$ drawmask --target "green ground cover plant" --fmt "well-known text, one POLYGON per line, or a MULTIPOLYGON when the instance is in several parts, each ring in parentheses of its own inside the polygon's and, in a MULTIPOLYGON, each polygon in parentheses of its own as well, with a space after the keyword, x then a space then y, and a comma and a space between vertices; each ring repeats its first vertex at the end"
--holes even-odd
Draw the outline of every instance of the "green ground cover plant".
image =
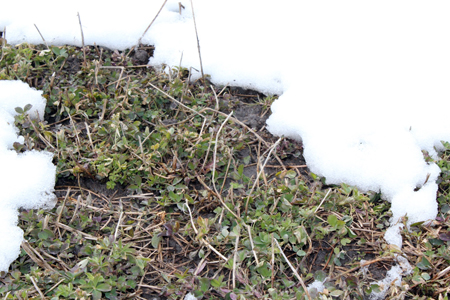
POLYGON ((16 152, 33 149, 52 151, 57 169, 57 204, 53 210, 22 210, 18 225, 25 231, 21 255, 0 278, 0 294, 3 299, 182 299, 188 292, 200 299, 368 299, 371 292, 383 289, 373 282, 383 279, 398 254, 405 256, 413 267, 412 273, 404 277, 400 285, 389 287, 387 299, 448 299, 450 282, 450 232, 449 228, 450 144, 437 163, 442 171, 438 200, 440 211, 433 227, 417 224, 402 232, 404 242, 402 251, 385 243, 382 237, 389 225, 390 205, 376 193, 363 193, 348 185, 327 185, 325 180, 309 172, 303 159, 301 143, 271 136, 263 127, 275 97, 237 88, 213 86, 206 78, 195 81, 190 80, 190 70, 176 67, 157 70, 138 60, 137 51, 151 56, 153 47, 142 45, 135 50, 113 51, 97 46, 80 48, 69 46, 5 45, 1 49, 0 80, 21 80, 42 91, 47 103, 44 123, 32 120, 26 114, 30 107, 17 108, 16 124, 25 138, 24 144, 15 144, 16 152), (323 282, 326 288, 321 294, 313 289, 306 293, 305 287, 315 280, 323 282))

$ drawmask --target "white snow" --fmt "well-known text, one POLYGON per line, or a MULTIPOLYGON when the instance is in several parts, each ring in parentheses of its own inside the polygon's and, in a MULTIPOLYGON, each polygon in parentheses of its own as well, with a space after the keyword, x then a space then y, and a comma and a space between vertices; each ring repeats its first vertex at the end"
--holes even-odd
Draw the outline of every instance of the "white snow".
POLYGON ((377 300, 384 299, 388 290, 391 285, 400 286, 402 270, 400 266, 393 266, 387 273, 386 278, 377 282, 374 283, 380 286, 380 291, 376 293, 372 293, 370 296, 370 300, 377 300))
POLYGON ((324 291, 325 288, 324 283, 324 282, 317 280, 315 280, 315 281, 308 285, 307 287, 308 291, 310 291, 314 288, 320 293, 324 291))
POLYGON ((373 283, 380 287, 380 291, 375 293, 374 291, 371 295, 369 299, 374 300, 378 300, 385 299, 386 295, 389 291, 389 287, 393 285, 396 286, 401 286, 402 282, 402 276, 410 274, 412 272, 412 268, 406 258, 397 255, 396 259, 399 264, 394 266, 387 272, 386 277, 382 280, 373 283))
POLYGON ((55 184, 56 168, 52 163, 52 154, 47 152, 28 151, 18 154, 13 147, 14 142, 23 143, 25 139, 17 135, 17 129, 14 125, 15 108, 31 104, 30 117, 43 117, 46 102, 39 91, 32 89, 26 84, 20 81, 0 81, 0 164, 2 168, 0 175, 0 189, 2 193, 0 200, 0 252, 0 271, 7 271, 11 263, 18 257, 23 236, 22 230, 16 226, 18 221, 18 208, 28 209, 53 206, 55 202, 55 197, 52 193, 55 184))
MULTIPOLYGON (((273 104, 268 128, 274 135, 282 135, 303 141, 306 161, 313 173, 326 177, 327 182, 338 184, 344 182, 364 190, 380 191, 385 199, 392 203, 393 225, 407 215, 409 223, 433 220, 437 213, 436 193, 439 168, 424 161, 422 149, 437 159, 436 149, 442 149, 441 141, 450 141, 450 124, 446 115, 450 107, 448 84, 450 80, 450 39, 446 38, 450 30, 450 2, 443 0, 428 2, 416 0, 382 0, 369 2, 356 0, 281 1, 193 0, 204 72, 211 75, 212 82, 221 85, 236 85, 253 88, 266 93, 279 94, 280 98, 273 104)), ((47 42, 53 44, 82 44, 77 11, 80 15, 86 44, 95 44, 117 49, 123 49, 134 45, 155 16, 163 1, 150 1, 117 5, 104 1, 76 1, 62 5, 57 1, 47 1, 45 5, 38 1, 30 1, 25 11, 23 2, 7 1, 0 12, 0 28, 6 27, 6 37, 9 43, 42 43, 41 38, 33 24, 37 25, 47 42)), ((192 67, 200 71, 199 57, 190 1, 180 0, 184 7, 179 14, 179 0, 169 0, 152 26, 143 38, 142 43, 155 45, 156 49, 150 65, 192 67)), ((388 231, 386 239, 401 248, 401 238, 397 227, 388 231)))
POLYGON ((184 300, 197 300, 197 299, 193 294, 189 293, 188 292, 185 296, 184 300))

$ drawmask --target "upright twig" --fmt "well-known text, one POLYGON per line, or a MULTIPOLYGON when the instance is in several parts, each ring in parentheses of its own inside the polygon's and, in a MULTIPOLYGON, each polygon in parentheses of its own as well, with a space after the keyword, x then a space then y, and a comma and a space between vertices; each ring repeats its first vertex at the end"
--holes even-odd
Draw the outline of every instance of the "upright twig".
POLYGON ((36 282, 33 277, 34 276, 30 276, 30 281, 31 279, 32 283, 39 294, 41 298, 41 299, 45 299, 45 296, 44 295, 36 283, 36 282))
MULTIPOLYGON (((113 242, 115 242, 117 239, 119 227, 120 227, 123 220, 123 214, 124 216, 122 201, 123 200, 119 199, 119 203, 120 211, 119 219, 116 226, 113 238, 113 242)), ((111 249, 111 255, 113 250, 114 249, 111 249)))
POLYGON ((48 50, 49 48, 49 47, 45 39, 36 25, 35 23, 34 25, 42 39, 47 48, 48 50))
POLYGON ((165 5, 167 1, 168 0, 164 0, 164 1, 162 5, 157 13, 142 35, 139 39, 136 46, 135 44, 128 52, 126 56, 128 57, 131 52, 138 46, 142 43, 141 42, 142 39, 145 35, 156 19, 162 10, 165 5))
POLYGON ((201 54, 199 41, 197 29, 195 16, 194 11, 193 2, 194 1, 190 0, 191 4, 191 6, 193 18, 195 30, 197 42, 198 51, 200 63, 201 72, 202 80, 204 80, 204 74, 203 70, 201 54))
POLYGON ((315 210, 314 213, 316 213, 319 209, 325 200, 328 196, 331 191, 331 188, 330 188, 327 193, 322 200, 319 205, 315 210))
POLYGON ((226 209, 238 220, 241 221, 241 218, 232 211, 226 204, 223 200, 215 185, 216 159, 217 155, 218 139, 220 133, 222 129, 226 123, 233 113, 233 110, 227 117, 221 125, 216 135, 215 145, 214 150, 213 158, 212 175, 212 181, 214 190, 221 203, 224 207, 226 209))
MULTIPOLYGON (((214 252, 221 258, 226 262, 229 260, 223 255, 209 243, 203 238, 199 239, 209 248, 214 252)), ((195 225, 190 207, 189 206, 188 200, 186 198, 186 206, 188 210, 190 217, 191 223, 193 227, 195 233, 198 235, 198 231, 195 225)))
POLYGON ((251 245, 252 253, 253 253, 257 266, 259 263, 259 261, 255 251, 253 239, 252 240, 251 227, 248 225, 246 225, 249 235, 249 237, 251 245))
POLYGON ((82 43, 82 47, 84 58, 84 65, 87 66, 86 54, 85 50, 84 35, 83 31, 82 26, 81 20, 79 12, 77 12, 77 17, 78 15, 79 22, 81 33, 82 43))
POLYGON ((146 29, 142 35, 139 39, 138 41, 138 45, 142 44, 141 43, 142 38, 144 37, 147 32, 158 16, 160 12, 161 12, 167 1, 168 0, 165 0, 160 8, 158 12, 153 19, 146 29))
POLYGON ((271 147, 269 152, 264 163, 261 168, 261 169, 257 175, 256 179, 248 195, 245 207, 245 212, 246 214, 248 210, 248 206, 251 195, 258 182, 261 175, 264 170, 265 166, 267 163, 273 151, 278 145, 283 138, 284 137, 280 137, 272 147, 271 147))
POLYGON ((303 280, 296 270, 290 262, 284 253, 277 240, 277 239, 274 238, 274 240, 277 246, 285 260, 288 264, 294 274, 295 275, 305 291, 306 294, 309 300, 313 300, 312 299, 306 286, 303 280))
POLYGON ((84 121, 86 131, 87 131, 88 138, 91 146, 92 150, 95 151, 95 146, 94 148, 93 142, 92 140, 90 131, 89 126, 86 121, 85 123, 84 121))
POLYGON ((234 290, 236 287, 235 281, 236 277, 236 266, 237 256, 239 241, 240 236, 239 231, 237 237, 236 235, 235 249, 233 262, 232 279, 232 284, 234 290))

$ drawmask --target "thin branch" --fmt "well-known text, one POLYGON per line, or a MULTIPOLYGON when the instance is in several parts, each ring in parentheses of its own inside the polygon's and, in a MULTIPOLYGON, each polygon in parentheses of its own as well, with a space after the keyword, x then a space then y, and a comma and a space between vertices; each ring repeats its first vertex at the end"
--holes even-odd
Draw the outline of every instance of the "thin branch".
MULTIPOLYGON (((203 238, 201 238, 201 242, 202 242, 226 262, 228 259, 217 250, 203 238)), ((189 212, 191 223, 193 227, 195 233, 198 234, 198 231, 196 227, 195 226, 191 210, 188 203, 188 201, 186 198, 186 206, 189 212)))
POLYGON ((162 93, 171 100, 178 104, 179 105, 202 117, 205 118, 206 118, 205 116, 191 108, 188 107, 181 102, 177 100, 159 88, 152 84, 152 83, 149 82, 147 83, 155 89, 162 93))
POLYGON ((265 166, 266 165, 271 154, 276 147, 283 138, 284 137, 280 137, 272 147, 271 147, 269 152, 264 163, 261 168, 261 169, 257 175, 256 179, 248 195, 245 207, 245 212, 246 214, 248 210, 248 206, 250 198, 250 197, 254 189, 259 181, 259 179, 261 175, 264 170, 265 166))
POLYGON ((192 0, 190 0, 191 4, 193 18, 195 30, 197 41, 198 52, 199 56, 200 64, 202 78, 204 81, 204 74, 203 70, 201 54, 200 50, 200 46, 199 41, 197 29, 195 16, 194 11, 193 3, 192 0))
POLYGON ((235 249, 233 262, 232 279, 232 284, 234 290, 236 287, 235 281, 236 275, 236 266, 237 256, 239 241, 240 236, 238 232, 238 235, 236 236, 235 249))
POLYGON ((328 196, 331 191, 331 188, 330 188, 325 196, 322 200, 319 205, 314 212, 315 213, 316 213, 323 203, 328 196))
POLYGON ((274 240, 282 255, 295 275, 305 291, 307 296, 309 300, 313 300, 312 299, 306 286, 303 280, 296 270, 290 262, 284 253, 277 240, 277 239, 274 238, 274 240))
POLYGON ((224 207, 226 209, 238 220, 241 221, 241 218, 232 211, 226 204, 223 200, 216 187, 215 182, 216 162, 217 150, 218 142, 218 138, 221 131, 224 126, 233 113, 234 112, 231 112, 224 121, 221 125, 217 133, 216 138, 215 144, 213 157, 212 176, 212 181, 214 190, 221 203, 224 207))
POLYGON ((48 50, 49 48, 49 47, 45 39, 36 25, 35 23, 34 25, 42 39, 47 48, 48 50))
POLYGON ((51 271, 55 271, 44 259, 37 250, 32 247, 26 240, 23 240, 21 244, 22 248, 28 255, 32 260, 42 268, 51 271))
POLYGON ((365 267, 374 263, 380 262, 381 261, 392 260, 392 257, 381 257, 370 261, 364 262, 364 263, 357 266, 339 274, 331 277, 330 280, 334 280, 340 277, 353 272, 363 267, 365 267))
POLYGON ((142 44, 141 43, 142 38, 144 37, 147 32, 158 16, 162 10, 165 5, 167 1, 168 0, 165 0, 160 8, 158 12, 153 19, 146 29, 142 35, 139 39, 138 41, 138 45, 142 44))
POLYGON ((249 237, 251 245, 252 252, 254 256, 256 263, 257 266, 259 263, 259 262, 258 258, 254 249, 254 245, 251 233, 251 227, 248 225, 246 225, 249 235, 249 237))
POLYGON ((63 224, 59 222, 55 224, 55 225, 65 230, 69 231, 73 233, 82 235, 85 238, 91 240, 97 241, 98 239, 98 238, 91 235, 75 229, 67 225, 63 224))
POLYGON ((48 290, 46 291, 46 295, 47 294, 57 287, 63 282, 67 279, 62 278, 64 279, 62 279, 59 281, 48 290))
MULTIPOLYGON (((168 0, 165 0, 157 13, 142 35, 139 39, 136 46, 135 44, 128 52, 126 56, 127 58, 133 50, 141 44, 141 41, 142 39, 145 35, 154 22, 158 16, 160 12, 161 12, 167 1, 168 0)), ((147 65, 144 66, 147 67, 147 65)))
POLYGON ((44 295, 36 283, 33 277, 34 276, 30 276, 30 278, 35 288, 41 297, 41 299, 45 299, 45 296, 44 295))
MULTIPOLYGON (((229 119, 233 121, 245 128, 257 137, 265 146, 269 147, 269 143, 267 142, 252 129, 248 126, 242 122, 235 118, 232 117, 229 119)), ((224 116, 226 116, 228 115, 220 111, 207 107, 199 111, 201 112, 205 110, 209 110, 210 111, 215 112, 224 116)), ((286 168, 276 153, 274 155, 277 160, 280 164, 283 169, 283 170, 287 170, 286 168)))
POLYGON ((85 50, 84 35, 83 31, 82 26, 81 20, 79 12, 77 12, 77 14, 79 21, 80 28, 82 41, 82 46, 84 58, 84 65, 87 66, 86 54, 85 50))

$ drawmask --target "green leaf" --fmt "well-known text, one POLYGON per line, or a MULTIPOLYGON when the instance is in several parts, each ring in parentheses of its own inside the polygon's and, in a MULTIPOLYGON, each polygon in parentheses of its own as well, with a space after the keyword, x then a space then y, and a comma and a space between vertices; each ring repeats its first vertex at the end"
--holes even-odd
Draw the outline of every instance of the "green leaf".
POLYGON ((57 55, 58 57, 60 54, 60 48, 55 46, 53 47, 51 48, 53 49, 51 49, 53 53, 57 55))
POLYGON ((430 280, 430 278, 431 278, 429 274, 424 272, 424 273, 421 274, 421 277, 426 281, 430 280))
POLYGON ((225 275, 222 275, 220 276, 216 279, 212 279, 211 281, 211 285, 215 288, 220 288, 222 284, 224 276, 225 275))
POLYGON ((97 285, 96 289, 99 291, 106 292, 110 291, 112 287, 108 284, 107 283, 103 283, 98 285, 97 285))
POLYGON ((93 300, 97 300, 101 299, 102 293, 102 292, 95 290, 92 293, 92 298, 93 300))
POLYGON ((295 178, 297 176, 297 172, 293 170, 288 170, 290 171, 287 171, 285 176, 291 179, 295 178))
POLYGON ((263 277, 267 278, 271 277, 272 272, 271 271, 269 268, 268 264, 266 263, 264 263, 261 267, 257 268, 258 273, 260 273, 263 277))
POLYGON ((39 239, 44 240, 46 240, 50 238, 53 238, 54 236, 53 232, 47 229, 44 230, 38 233, 38 235, 39 239))
POLYGON ((351 241, 351 240, 347 238, 343 238, 341 241, 341 244, 344 246, 352 242, 351 241))
POLYGON ((160 242, 162 239, 162 237, 161 237, 156 234, 152 237, 151 245, 152 243, 152 245, 155 249, 159 247, 158 246, 160 242))
POLYGON ((357 236, 350 228, 347 228, 347 233, 350 238, 353 238, 357 236))
POLYGON ((332 214, 328 216, 327 220, 330 226, 335 227, 337 226, 338 220, 336 216, 332 214))
POLYGON ((139 257, 137 258, 136 259, 136 264, 140 269, 144 269, 146 267, 147 263, 147 258, 139 257))
POLYGON ((203 292, 209 291, 208 290, 210 286, 210 279, 206 278, 200 278, 199 280, 200 286, 200 290, 203 292))
POLYGON ((431 264, 430 263, 426 257, 422 257, 421 261, 418 264, 417 262, 417 267, 422 270, 427 270, 431 268, 431 264))
POLYGON ((242 177, 243 176, 244 166, 245 165, 239 165, 238 168, 238 174, 242 177))
POLYGON ((317 271, 316 271, 314 275, 314 279, 317 281, 324 282, 327 276, 327 275, 323 270, 319 270, 317 271))
POLYGON ((29 111, 32 107, 32 105, 31 104, 27 104, 24 108, 24 112, 25 112, 29 111))
POLYGON ((231 182, 231 184, 230 184, 233 189, 237 189, 244 188, 244 186, 245 185, 234 182, 231 182))

